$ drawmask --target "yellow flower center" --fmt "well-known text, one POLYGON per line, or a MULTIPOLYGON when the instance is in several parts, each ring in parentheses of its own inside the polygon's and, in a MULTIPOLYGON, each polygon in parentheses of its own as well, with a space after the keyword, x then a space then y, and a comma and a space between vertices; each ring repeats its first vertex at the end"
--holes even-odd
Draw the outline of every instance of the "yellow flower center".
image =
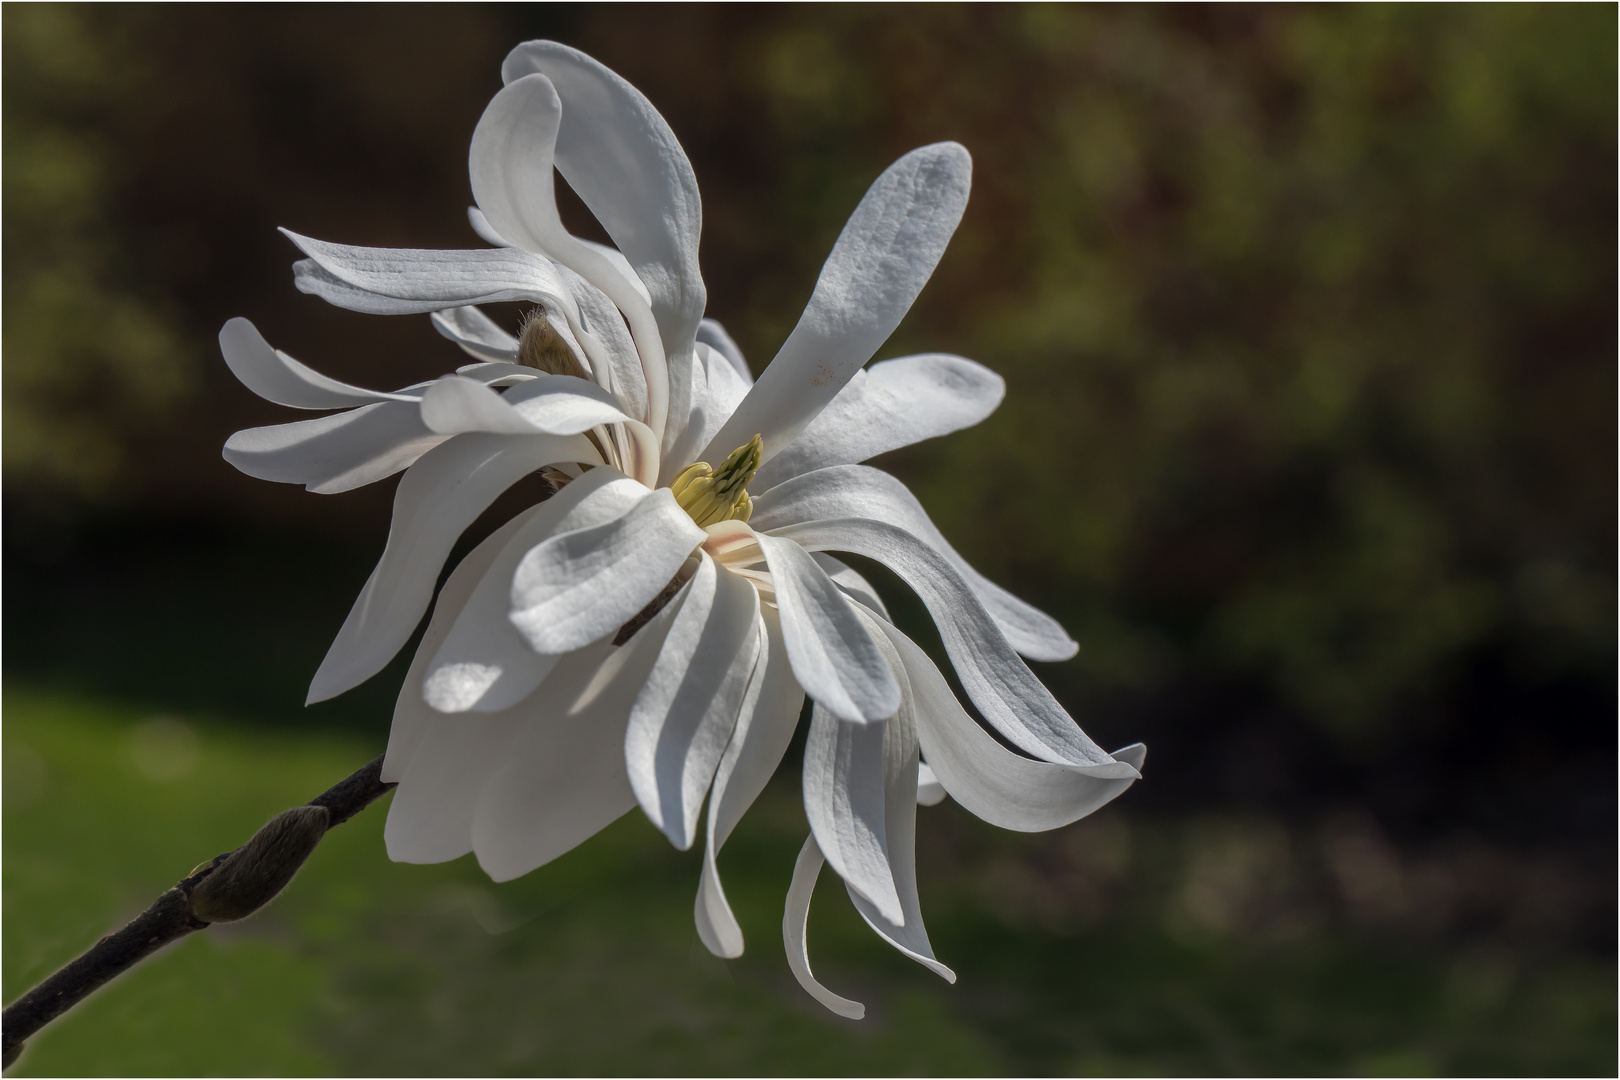
POLYGON ((750 441, 732 452, 716 470, 705 462, 696 462, 681 471, 671 483, 671 490, 679 504, 699 527, 706 527, 727 520, 747 521, 751 515, 753 502, 745 489, 762 463, 763 444, 761 436, 756 434, 750 441))

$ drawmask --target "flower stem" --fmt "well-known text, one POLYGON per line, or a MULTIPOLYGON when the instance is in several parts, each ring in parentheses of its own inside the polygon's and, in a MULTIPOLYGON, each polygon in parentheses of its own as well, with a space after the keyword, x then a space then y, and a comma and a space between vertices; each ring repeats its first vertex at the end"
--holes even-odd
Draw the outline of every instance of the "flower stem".
POLYGON ((3 1010, 3 1055, 0 1066, 9 1068, 21 1053, 25 1040, 103 985, 164 946, 216 921, 235 921, 263 907, 287 883, 327 830, 349 819, 394 786, 380 781, 381 755, 304 806, 278 814, 242 846, 198 866, 127 925, 108 935, 3 1010), (203 892, 212 921, 198 917, 198 888, 218 870, 224 870, 203 892))

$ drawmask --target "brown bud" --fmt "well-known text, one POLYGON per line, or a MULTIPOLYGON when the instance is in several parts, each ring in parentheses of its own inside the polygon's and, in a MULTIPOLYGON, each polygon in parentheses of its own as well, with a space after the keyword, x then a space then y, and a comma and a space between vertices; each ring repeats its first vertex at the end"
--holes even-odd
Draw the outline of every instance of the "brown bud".
POLYGON ((324 836, 330 815, 324 806, 301 806, 277 814, 244 845, 223 858, 216 868, 196 885, 190 898, 193 915, 206 922, 228 922, 245 918, 272 900, 290 881, 324 836))
POLYGON ((568 375, 585 378, 585 371, 571 349, 552 325, 544 309, 537 306, 530 313, 521 328, 517 353, 517 363, 546 373, 568 375))

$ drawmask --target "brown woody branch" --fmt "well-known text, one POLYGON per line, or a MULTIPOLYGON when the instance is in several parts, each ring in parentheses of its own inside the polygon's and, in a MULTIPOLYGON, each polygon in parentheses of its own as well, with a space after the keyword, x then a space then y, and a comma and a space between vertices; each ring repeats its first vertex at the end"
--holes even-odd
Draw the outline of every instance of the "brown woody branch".
POLYGON ((9 1067, 19 1056, 25 1040, 104 984, 168 944, 213 923, 239 920, 262 908, 283 889, 329 829, 349 819, 394 786, 379 780, 383 760, 380 756, 307 804, 279 813, 242 846, 197 867, 126 926, 110 934, 6 1008, 3 1014, 3 1067, 9 1067))

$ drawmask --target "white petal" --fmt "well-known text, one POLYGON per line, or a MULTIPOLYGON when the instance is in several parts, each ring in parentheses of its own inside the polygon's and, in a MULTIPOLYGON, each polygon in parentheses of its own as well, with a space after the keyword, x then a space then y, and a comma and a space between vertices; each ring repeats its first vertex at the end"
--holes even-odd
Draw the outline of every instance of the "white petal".
POLYGON ((626 514, 646 494, 646 488, 608 468, 591 469, 536 508, 488 567, 433 659, 420 685, 424 700, 439 712, 498 711, 513 706, 536 688, 556 664, 557 655, 538 655, 516 631, 509 619, 511 583, 517 564, 528 551, 553 533, 598 525, 626 514))
POLYGON ((611 523, 554 536, 529 551, 519 565, 512 584, 510 621, 538 653, 568 652, 615 632, 649 603, 678 572, 689 554, 706 536, 681 509, 668 489, 660 489, 641 500, 631 511, 611 523))
POLYGON ((469 206, 466 211, 469 224, 475 233, 482 239, 496 247, 508 247, 513 246, 507 241, 493 228, 480 210, 475 206, 469 206))
POLYGON ((803 790, 805 809, 813 833, 828 862, 853 890, 870 901, 884 918, 897 924, 905 921, 886 847, 884 732, 888 723, 864 724, 841 720, 818 702, 813 707, 804 755, 803 790))
POLYGON ((862 619, 878 638, 903 685, 903 703, 897 715, 884 724, 883 757, 884 840, 886 855, 903 918, 896 921, 858 892, 853 884, 845 881, 853 902, 866 923, 899 950, 954 984, 955 974, 936 959, 922 921, 915 874, 915 822, 918 797, 919 744, 915 705, 900 655, 884 634, 891 629, 869 614, 862 619))
POLYGON ((705 427, 702 440, 698 444, 699 448, 705 446, 746 395, 752 383, 718 350, 699 342, 697 350, 704 364, 708 393, 705 405, 705 427))
POLYGON ((788 655, 796 678, 807 694, 841 717, 856 722, 878 722, 894 714, 900 703, 900 690, 892 672, 850 603, 804 549, 794 543, 761 534, 756 537, 765 555, 775 586, 788 655))
POLYGON ((934 806, 944 801, 948 794, 927 762, 920 762, 918 768, 917 792, 916 801, 919 806, 934 806))
POLYGON ((740 348, 725 329, 717 320, 706 318, 700 322, 696 337, 697 341, 708 345, 722 355, 733 367, 745 384, 751 386, 754 380, 752 373, 740 348))
POLYGON ((828 575, 831 580, 846 594, 877 613, 884 619, 889 619, 888 611, 870 582, 848 565, 823 552, 813 552, 811 557, 828 575))
POLYGON ((766 461, 792 441, 843 388, 895 329, 934 270, 965 208, 972 169, 967 151, 958 144, 947 142, 916 149, 895 162, 873 185, 851 217, 822 270, 814 292, 797 326, 706 452, 715 453, 746 442, 756 432, 764 435, 766 461))
POLYGON ((657 319, 634 287, 603 253, 569 234, 558 217, 554 197, 554 153, 562 107, 552 84, 544 75, 529 75, 511 82, 496 94, 481 117, 473 137, 469 166, 475 200, 493 227, 518 248, 550 256, 604 292, 625 315, 642 364, 648 390, 648 423, 661 441, 668 409, 668 372, 657 319))
POLYGON ((448 577, 435 602, 433 613, 397 699, 381 776, 384 782, 397 783, 402 777, 424 735, 441 718, 424 704, 418 690, 431 658, 445 639, 476 587, 507 542, 540 508, 534 507, 519 514, 495 531, 468 554, 448 577))
POLYGON ((786 654, 778 616, 773 608, 762 607, 756 629, 761 648, 731 739, 717 769, 711 792, 704 865, 695 906, 695 918, 700 937, 714 955, 732 959, 743 953, 743 935, 721 887, 716 861, 720 850, 742 816, 767 785, 792 740, 805 695, 793 677, 786 654))
POLYGON ((883 522, 903 530, 933 549, 957 570, 1018 652, 1033 659, 1053 661, 1071 658, 1079 647, 1054 619, 1002 589, 973 569, 948 543, 912 493, 899 480, 870 466, 846 465, 825 468, 793 478, 757 496, 750 524, 758 530, 769 530, 806 521, 853 518, 883 522))
POLYGON ((991 414, 1003 399, 1006 384, 997 374, 971 360, 947 354, 925 354, 882 361, 862 370, 793 441, 760 469, 755 482, 761 490, 799 474, 831 465, 856 463, 896 449, 973 426, 991 414))
POLYGON ((989 722, 1018 747, 1045 760, 1065 762, 1099 777, 1134 778, 1136 769, 1110 757, 1087 736, 1020 659, 960 574, 945 558, 907 532, 886 523, 853 519, 803 523, 778 530, 774 535, 813 550, 846 551, 879 561, 900 576, 927 606, 965 689, 989 722))
POLYGON ((305 409, 336 409, 387 401, 415 401, 415 395, 390 394, 362 389, 324 376, 282 352, 272 348, 249 320, 238 317, 227 320, 219 334, 219 343, 226 363, 241 382, 260 397, 278 404, 305 409))
POLYGON ((431 432, 421 421, 419 404, 412 402, 381 402, 304 421, 240 431, 232 435, 223 448, 223 458, 245 474, 266 480, 301 484, 318 493, 344 492, 384 478, 405 468, 448 437, 431 432))
POLYGON ((310 258, 322 274, 315 274, 309 266, 300 274, 295 264, 295 283, 302 291, 314 292, 330 280, 373 295, 418 305, 415 310, 430 311, 502 301, 548 301, 560 311, 572 305, 557 269, 544 256, 514 248, 456 250, 376 248, 329 243, 282 229, 283 233, 310 258))
POLYGON ((698 570, 684 588, 686 595, 652 671, 632 709, 624 748, 632 787, 648 819, 682 851, 691 847, 702 802, 736 723, 759 652, 754 627, 760 606, 753 585, 731 573, 718 570, 712 559, 700 552, 698 570))
POLYGON ((849 1019, 858 1020, 864 1018, 864 1005, 837 995, 828 990, 814 978, 809 965, 806 936, 809 907, 815 884, 824 860, 815 838, 812 834, 807 840, 797 859, 785 906, 783 926, 785 951, 790 969, 801 986, 819 1002, 836 1014, 849 1019))
POLYGON ((444 376, 424 393, 421 406, 423 420, 431 430, 447 434, 475 431, 510 434, 579 434, 599 425, 630 421, 609 393, 593 383, 568 375, 540 375, 502 394, 478 382, 458 376, 444 376))
POLYGON ((698 262, 702 204, 693 169, 673 132, 649 100, 625 80, 581 51, 554 42, 534 41, 517 46, 504 61, 501 74, 508 85, 538 72, 551 80, 563 109, 555 143, 555 166, 601 224, 634 269, 634 277, 645 284, 669 361, 672 382, 680 377, 679 366, 690 360, 691 348, 707 300, 698 262))
MULTIPOLYGON (((590 680, 577 693, 573 685, 535 696, 547 702, 546 716, 525 726, 509 751, 510 761, 494 775, 483 791, 472 826, 473 845, 480 865, 496 882, 514 879, 565 853, 636 805, 626 773, 624 751, 625 731, 630 709, 658 654, 679 605, 673 602, 621 648, 603 642, 580 651, 580 656, 607 654, 604 661, 592 667, 590 680)), ((563 663, 553 678, 563 674, 563 663)))
MULTIPOLYGON (((1060 764, 1032 760, 1006 749, 966 714, 935 665, 918 646, 892 627, 880 626, 902 658, 916 704, 918 735, 930 768, 946 792, 974 814, 999 827, 1026 832, 1044 831, 1065 825, 1086 816, 1119 795, 1135 781, 1130 778, 1099 778, 1060 764)), ((1140 743, 1112 755, 1139 769, 1146 749, 1140 743)))
POLYGON ((465 306, 439 310, 432 313, 431 320, 436 330, 443 336, 459 345, 464 351, 478 359, 489 362, 516 363, 518 339, 506 331, 476 307, 465 306))
POLYGON ((405 770, 388 812, 384 836, 388 857, 399 863, 437 863, 460 857, 473 849, 471 830, 478 795, 491 776, 505 763, 507 752, 519 728, 519 718, 506 714, 474 714, 442 719, 425 727, 420 743, 405 770))
POLYGON ((520 436, 466 435, 454 438, 423 455, 402 477, 395 497, 393 518, 385 551, 313 679, 307 702, 324 700, 354 687, 381 669, 411 635, 429 603, 440 568, 461 532, 516 480, 546 465, 569 461, 590 461, 596 454, 581 436, 520 436))

